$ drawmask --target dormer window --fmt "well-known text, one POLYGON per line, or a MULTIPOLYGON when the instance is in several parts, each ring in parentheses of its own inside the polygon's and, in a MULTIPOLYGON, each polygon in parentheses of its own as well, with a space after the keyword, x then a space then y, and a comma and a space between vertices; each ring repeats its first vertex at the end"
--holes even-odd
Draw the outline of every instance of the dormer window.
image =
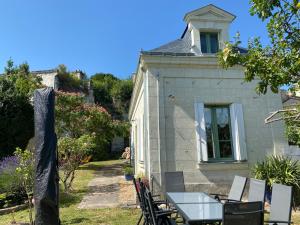
POLYGON ((202 53, 208 53, 213 54, 218 52, 219 50, 218 33, 216 32, 200 32, 201 50, 202 53))

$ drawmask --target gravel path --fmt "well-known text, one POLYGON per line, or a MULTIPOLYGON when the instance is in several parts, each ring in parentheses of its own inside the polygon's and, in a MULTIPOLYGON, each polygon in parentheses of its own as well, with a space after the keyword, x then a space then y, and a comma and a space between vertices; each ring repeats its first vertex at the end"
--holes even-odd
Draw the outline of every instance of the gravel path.
POLYGON ((77 208, 84 209, 110 208, 121 207, 135 207, 135 196, 134 187, 131 181, 125 181, 124 175, 122 175, 122 165, 115 165, 102 168, 97 173, 96 177, 89 182, 88 186, 90 191, 83 199, 77 208))

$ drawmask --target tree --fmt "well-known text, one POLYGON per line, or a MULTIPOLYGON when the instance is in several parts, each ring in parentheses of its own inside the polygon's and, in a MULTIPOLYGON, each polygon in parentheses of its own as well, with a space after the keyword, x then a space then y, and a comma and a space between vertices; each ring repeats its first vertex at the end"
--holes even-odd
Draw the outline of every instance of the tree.
POLYGON ((114 76, 115 75, 102 73, 97 73, 91 77, 94 92, 95 102, 97 104, 99 104, 108 109, 111 109, 109 110, 112 114, 114 111, 113 100, 111 94, 111 90, 115 83, 119 81, 119 79, 114 76))
POLYGON ((59 167, 62 171, 60 178, 63 184, 65 192, 69 192, 72 186, 73 181, 75 177, 75 172, 80 166, 83 159, 91 153, 91 151, 95 146, 94 137, 89 135, 83 135, 78 138, 64 137, 59 139, 58 143, 59 163, 59 167))
POLYGON ((30 74, 28 64, 22 64, 17 67, 13 65, 13 60, 9 60, 5 69, 5 74, 0 77, 0 150, 0 158, 8 155, 12 155, 16 148, 16 147, 20 147, 21 149, 25 149, 29 139, 33 137, 34 133, 34 114, 33 107, 30 100, 35 89, 41 86, 40 79, 30 74))
POLYGON ((91 77, 94 93, 95 99, 95 103, 99 104, 107 108, 110 113, 116 118, 121 118, 122 115, 127 113, 129 109, 129 105, 133 88, 133 84, 131 79, 120 80, 111 74, 98 73, 91 77))
POLYGON ((263 21, 267 20, 267 28, 270 39, 270 45, 263 47, 259 38, 256 38, 248 43, 248 52, 245 54, 240 53, 238 48, 241 43, 238 34, 234 43, 227 43, 223 51, 219 55, 219 61, 222 66, 226 68, 236 65, 242 65, 245 69, 245 81, 251 81, 256 78, 261 79, 256 89, 258 93, 266 94, 269 86, 272 91, 277 93, 280 86, 284 85, 288 85, 292 87, 296 84, 300 85, 300 30, 299 26, 300 22, 300 2, 297 0, 250 0, 251 7, 250 10, 251 15, 256 15, 263 21))
POLYGON ((78 78, 74 73, 68 71, 66 66, 62 64, 58 66, 58 70, 59 88, 60 90, 70 92, 80 92, 87 93, 88 91, 88 81, 85 74, 83 74, 83 79, 78 78))
POLYGON ((93 152, 94 156, 98 155, 97 159, 101 160, 105 159, 108 155, 107 149, 114 136, 116 135, 116 131, 119 123, 114 121, 111 116, 106 110, 106 109, 98 105, 93 105, 85 103, 84 95, 73 93, 56 92, 56 126, 57 134, 59 138, 68 137, 77 139, 84 135, 94 135, 96 145, 93 152))

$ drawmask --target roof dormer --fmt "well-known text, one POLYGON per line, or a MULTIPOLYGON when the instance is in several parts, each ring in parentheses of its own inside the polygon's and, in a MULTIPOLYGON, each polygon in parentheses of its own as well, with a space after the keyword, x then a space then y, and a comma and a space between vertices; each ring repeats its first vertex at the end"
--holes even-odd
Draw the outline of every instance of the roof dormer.
POLYGON ((229 26, 231 22, 235 19, 234 15, 211 4, 206 6, 188 13, 185 15, 184 20, 187 24, 188 28, 187 32, 190 32, 191 40, 191 51, 197 55, 210 54, 214 54, 224 47, 224 43, 229 41, 229 26))

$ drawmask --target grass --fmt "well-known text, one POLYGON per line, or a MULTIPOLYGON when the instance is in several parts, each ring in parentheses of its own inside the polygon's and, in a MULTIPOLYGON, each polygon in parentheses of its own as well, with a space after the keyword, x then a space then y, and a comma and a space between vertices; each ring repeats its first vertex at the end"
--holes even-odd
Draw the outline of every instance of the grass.
MULTIPOLYGON (((119 208, 109 209, 78 209, 77 206, 80 202, 83 197, 88 191, 87 186, 88 182, 95 176, 95 172, 105 166, 116 164, 120 164, 122 162, 119 160, 111 160, 113 161, 93 162, 83 165, 80 169, 76 171, 76 176, 73 184, 74 189, 71 194, 68 194, 61 192, 60 199, 60 218, 63 225, 69 225, 73 224, 82 225, 130 225, 135 224, 138 218, 139 213, 139 209, 123 209, 119 208)), ((8 225, 12 220, 12 216, 14 215, 16 221, 24 222, 28 222, 28 214, 26 210, 23 210, 15 213, 1 216, 0 225, 8 225)))

